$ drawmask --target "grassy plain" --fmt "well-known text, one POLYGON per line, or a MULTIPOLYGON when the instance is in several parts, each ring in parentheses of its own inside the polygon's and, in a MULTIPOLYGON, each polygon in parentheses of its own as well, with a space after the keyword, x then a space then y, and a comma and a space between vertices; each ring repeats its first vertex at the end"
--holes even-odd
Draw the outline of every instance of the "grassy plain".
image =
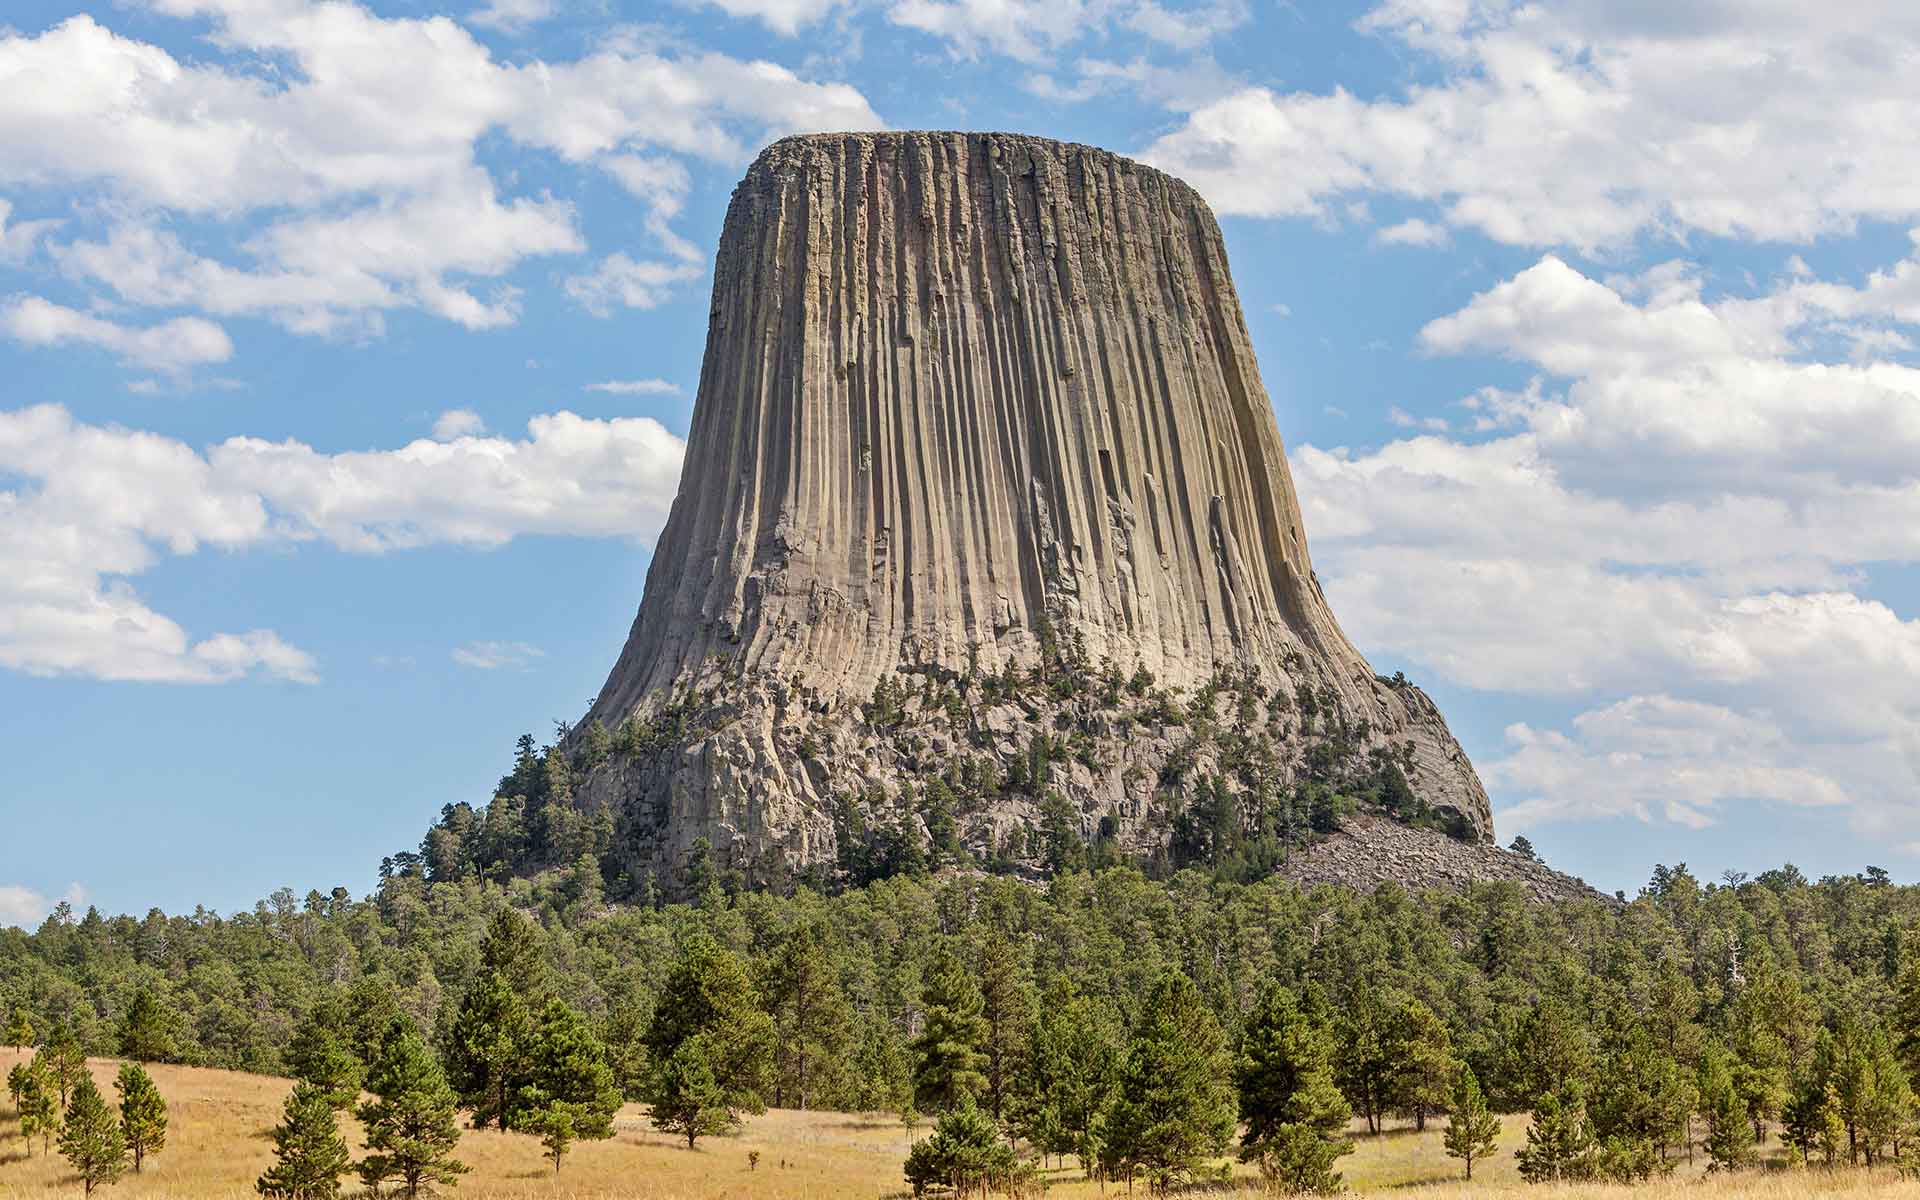
MULTIPOLYGON (((631 1105, 621 1112, 614 1140, 576 1146, 557 1176, 532 1137, 468 1131, 457 1153, 472 1169, 452 1194, 467 1200, 878 1200, 906 1195, 900 1172, 908 1135, 893 1116, 777 1111, 752 1119, 739 1136, 705 1140, 695 1152, 650 1128, 643 1109, 631 1105)), ((1803 1197, 1845 1196, 1863 1200, 1920 1199, 1920 1184, 1882 1173, 1761 1170, 1711 1179, 1682 1164, 1668 1180, 1640 1188, 1597 1186, 1530 1188, 1518 1181, 1510 1151, 1524 1141, 1524 1117, 1504 1121, 1501 1153, 1477 1167, 1470 1185, 1442 1149, 1440 1121, 1423 1133, 1396 1127, 1377 1137, 1358 1136, 1359 1149, 1340 1164, 1353 1191, 1389 1193, 1415 1200, 1463 1200, 1494 1195, 1529 1200, 1799 1200, 1803 1197)), ((267 1131, 277 1122, 289 1083, 283 1079, 185 1067, 150 1068, 170 1108, 167 1149, 105 1194, 109 1200, 239 1200, 255 1196, 253 1181, 273 1158, 267 1131)), ((11 1109, 0 1116, 0 1200, 47 1200, 80 1196, 81 1186, 57 1154, 27 1156, 11 1109)), ((1103 1194, 1068 1166, 1049 1170, 1049 1197, 1078 1200, 1103 1194)), ((108 1098, 118 1063, 100 1058, 89 1065, 108 1098)), ((0 1048, 0 1076, 18 1059, 11 1049, 0 1048)), ((358 1123, 342 1120, 351 1141, 358 1123)), ((1257 1181, 1240 1180, 1249 1192, 1257 1181)))

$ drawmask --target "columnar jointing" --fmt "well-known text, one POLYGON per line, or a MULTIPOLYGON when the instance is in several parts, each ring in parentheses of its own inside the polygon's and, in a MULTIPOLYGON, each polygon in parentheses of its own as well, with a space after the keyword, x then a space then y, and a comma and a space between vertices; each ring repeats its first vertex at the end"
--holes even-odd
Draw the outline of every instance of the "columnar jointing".
MULTIPOLYGON (((646 805, 805 863, 821 848, 793 843, 793 821, 820 833, 818 774, 782 761, 776 731, 790 708, 857 719, 856 705, 904 665, 989 671, 1037 660, 1043 632, 1078 635, 1092 659, 1148 668, 1162 683, 1195 686, 1224 668, 1258 668, 1269 681, 1329 687, 1378 734, 1416 742, 1415 788, 1487 827, 1485 793, 1428 701, 1413 689, 1384 690, 1332 617, 1311 570, 1300 512, 1214 218, 1196 192, 1175 178, 1098 149, 1009 134, 890 133, 801 136, 773 144, 751 167, 731 200, 716 262, 711 322, 680 492, 655 554, 641 608, 623 653, 589 715, 610 727, 696 695, 717 695, 751 729, 772 722, 767 739, 747 735, 715 764, 711 745, 671 772, 643 771, 620 786, 671 790, 646 805), (743 792, 716 814, 707 797, 732 771, 743 792)), ((663 829, 662 854, 693 835, 663 829)))

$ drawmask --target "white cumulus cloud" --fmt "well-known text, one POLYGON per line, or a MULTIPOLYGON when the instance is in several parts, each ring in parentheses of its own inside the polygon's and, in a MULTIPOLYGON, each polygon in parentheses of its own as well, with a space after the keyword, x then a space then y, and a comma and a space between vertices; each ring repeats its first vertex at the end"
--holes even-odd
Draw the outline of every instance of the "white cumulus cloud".
POLYGON ((59 305, 37 296, 19 296, 0 305, 0 332, 27 346, 50 347, 71 344, 89 345, 107 350, 133 365, 166 372, 181 372, 204 364, 224 362, 232 356, 233 346, 225 331, 213 322, 197 317, 174 318, 148 327, 128 326, 59 305))
POLYGON ((86 904, 89 896, 87 889, 78 883, 73 883, 58 897, 49 897, 31 888, 16 884, 0 884, 0 928, 12 927, 33 930, 46 918, 57 902, 64 901, 76 907, 86 904))
POLYGON ((448 441, 463 437, 479 435, 486 432, 485 422, 477 413, 467 409, 452 409, 442 412, 436 419, 431 433, 435 440, 448 441))
POLYGON ((1582 0, 1546 5, 1497 0, 1473 4, 1387 0, 1360 22, 1427 67, 1403 94, 1364 99, 1345 90, 1288 92, 1251 84, 1193 109, 1180 126, 1149 145, 1145 157, 1197 185, 1221 212, 1263 216, 1326 215, 1342 200, 1375 192, 1430 202, 1444 222, 1513 244, 1594 247, 1620 244, 1644 232, 1797 240, 1850 231, 1862 220, 1907 220, 1920 211, 1920 125, 1910 98, 1911 63, 1920 51, 1920 9, 1898 0, 1811 6, 1784 0, 1735 5, 1662 6, 1582 0))
POLYGON ((350 552, 371 553, 442 543, 494 547, 526 532, 651 539, 662 526, 676 490, 684 443, 651 418, 593 420, 562 412, 533 417, 523 440, 467 435, 451 441, 418 440, 396 449, 325 454, 298 442, 232 437, 202 451, 158 434, 81 423, 56 405, 0 413, 0 479, 16 481, 0 491, 0 666, 37 675, 72 674, 104 679, 213 683, 257 674, 310 683, 319 675, 315 660, 271 630, 219 633, 196 640, 137 593, 132 582, 168 555, 189 555, 207 546, 232 551, 318 540, 350 552))
POLYGON ((1584 709, 1566 728, 1516 725, 1503 755, 1483 764, 1505 820, 1517 826, 1609 815, 1703 825, 1745 801, 1841 807, 1855 831, 1914 843, 1920 827, 1920 619, 1860 590, 1869 565, 1920 563, 1920 372, 1893 361, 1833 361, 1819 352, 1857 322, 1913 324, 1904 289, 1912 259, 1843 286, 1798 273, 1744 295, 1707 299, 1693 265, 1674 262, 1600 281, 1550 255, 1425 326, 1419 340, 1430 354, 1497 354, 1539 372, 1523 391, 1480 390, 1464 402, 1470 434, 1413 436, 1364 452, 1301 447, 1292 459, 1325 588, 1343 622, 1362 644, 1408 658, 1453 683, 1490 692, 1562 698, 1584 709))
MULTIPOLYGON (((618 160, 608 168, 633 187, 637 163, 654 162, 649 226, 678 262, 698 256, 668 228, 684 193, 687 158, 734 169, 751 149, 779 132, 880 126, 860 92, 844 84, 811 82, 776 64, 664 48, 618 33, 575 60, 502 62, 464 27, 445 17, 387 18, 357 4, 309 0, 147 0, 152 13, 210 20, 219 54, 187 61, 80 14, 35 35, 0 29, 0 186, 76 189, 74 211, 112 217, 106 234, 50 243, 51 219, 10 226, 0 211, 0 256, 14 259, 48 245, 67 274, 133 305, 196 309, 214 316, 265 316, 301 333, 377 336, 389 311, 415 309, 478 331, 513 323, 520 295, 506 277, 532 258, 581 255, 587 248, 572 201, 543 191, 511 196, 478 156, 481 139, 502 134, 523 147, 574 163, 618 160), (199 224, 191 244, 176 231, 175 215, 199 224)), ((471 17, 498 27, 539 18, 550 0, 500 0, 471 17)))

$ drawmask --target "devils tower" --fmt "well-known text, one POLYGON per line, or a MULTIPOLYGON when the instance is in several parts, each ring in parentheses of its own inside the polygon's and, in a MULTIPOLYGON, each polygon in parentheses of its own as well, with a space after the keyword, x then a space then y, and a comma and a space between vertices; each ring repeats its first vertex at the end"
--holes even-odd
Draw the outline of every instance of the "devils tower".
POLYGON ((709 330, 679 493, 657 547, 632 633, 574 742, 593 743, 575 803, 613 815, 617 852, 631 871, 672 879, 698 837, 736 868, 835 877, 910 840, 938 858, 1031 867, 1090 846, 1147 860, 1300 840, 1343 808, 1376 803, 1474 842, 1492 837, 1486 793, 1429 698, 1404 680, 1380 680, 1338 626, 1312 570, 1302 517, 1215 220, 1199 194, 1176 178, 1102 150, 1019 135, 915 132, 800 136, 774 143, 752 164, 730 201, 715 265, 709 330))

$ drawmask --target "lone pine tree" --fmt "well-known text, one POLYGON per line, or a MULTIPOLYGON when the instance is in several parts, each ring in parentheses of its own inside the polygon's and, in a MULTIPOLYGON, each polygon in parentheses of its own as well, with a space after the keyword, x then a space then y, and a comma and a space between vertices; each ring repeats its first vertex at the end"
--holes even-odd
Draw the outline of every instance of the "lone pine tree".
POLYGON ((86 1059, 80 1043, 67 1022, 57 1021, 50 1031, 47 1042, 38 1057, 44 1057, 54 1083, 62 1110, 69 1106, 71 1093, 78 1079, 86 1070, 86 1059))
POLYGON ((613 1137, 613 1118, 622 1100, 604 1045, 579 1013, 557 997, 549 997, 534 1026, 529 1053, 529 1083, 521 1088, 515 1100, 515 1126, 537 1134, 546 1142, 557 1172, 561 1156, 575 1140, 604 1140, 613 1137))
POLYGON ((455 1115, 458 1102, 440 1065, 417 1034, 408 1031, 390 1040, 382 1057, 370 1070, 367 1085, 375 1098, 358 1106, 357 1115, 363 1124, 368 1155, 357 1168, 362 1180, 374 1191, 386 1180, 399 1179, 405 1196, 416 1197, 424 1186, 453 1182, 468 1169, 451 1155, 461 1136, 455 1115))
POLYGON ((1501 1127, 1499 1119, 1489 1111, 1485 1097, 1472 1070, 1464 1067, 1459 1070, 1451 1101, 1451 1109, 1444 1144, 1447 1155, 1462 1159, 1467 1179, 1471 1181, 1474 1161, 1486 1158, 1495 1152, 1501 1127))
POLYGON ((168 1124, 167 1107, 150 1075, 139 1064, 128 1063, 121 1065, 115 1085, 120 1095, 120 1124, 126 1147, 131 1154, 134 1172, 141 1172, 146 1155, 159 1153, 164 1149, 168 1124))
POLYGON ((81 1179, 88 1196, 99 1184, 115 1182, 125 1170, 127 1148, 118 1120, 105 1101, 89 1072, 82 1071, 72 1087, 72 1096, 57 1138, 60 1151, 81 1179))
POLYGON ((698 1138, 723 1133, 734 1127, 737 1118, 727 1094, 718 1081, 707 1035, 699 1034, 685 1039, 675 1046, 659 1070, 650 1104, 651 1118, 656 1128, 685 1138, 689 1149, 696 1147, 698 1138))
POLYGON ((27 1085, 28 1065, 24 1062, 16 1062, 9 1070, 7 1084, 10 1100, 16 1109, 19 1109, 22 1094, 27 1085))
POLYGON ((922 1195, 927 1187, 938 1184, 947 1186, 961 1200, 977 1191, 984 1198, 996 1178, 1004 1179, 1011 1175, 1016 1165, 1014 1152, 997 1123, 968 1096, 939 1117, 931 1136, 911 1147, 903 1171, 916 1196, 922 1195))
POLYGON ((338 1130, 331 1098, 325 1090, 308 1083, 297 1083, 284 1102, 282 1122, 271 1131, 276 1157, 275 1164, 257 1179, 256 1188, 263 1196, 296 1200, 331 1200, 339 1194, 339 1178, 352 1167, 348 1149, 338 1130))

